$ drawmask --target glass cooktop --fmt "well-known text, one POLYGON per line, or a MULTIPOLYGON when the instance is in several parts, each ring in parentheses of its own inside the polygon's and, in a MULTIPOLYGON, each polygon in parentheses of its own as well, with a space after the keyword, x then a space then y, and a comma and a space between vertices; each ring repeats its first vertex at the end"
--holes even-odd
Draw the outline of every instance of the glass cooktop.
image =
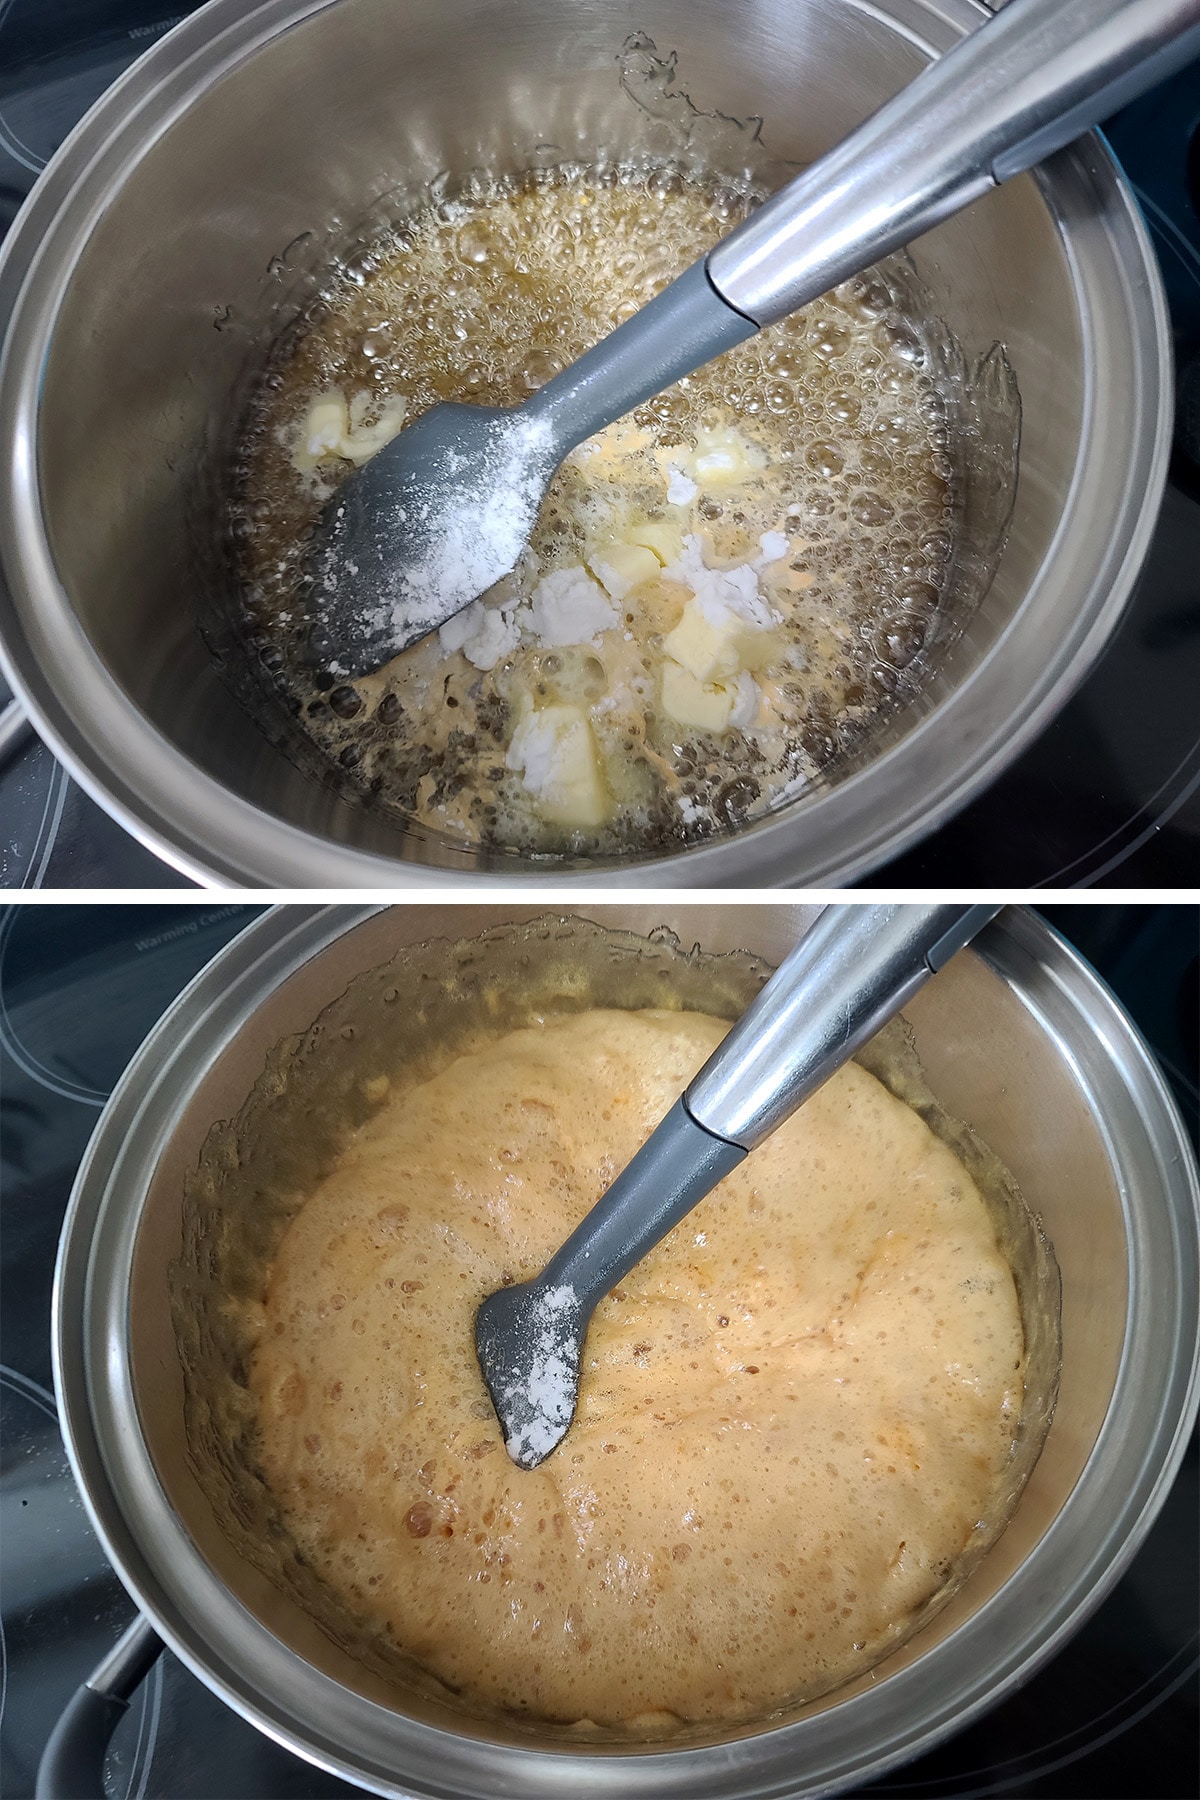
MULTIPOLYGON (((1200 65, 1195 65, 1111 120, 1107 133, 1138 194, 1168 287, 1179 368, 1178 428, 1170 483, 1154 543, 1128 614, 1100 664, 1051 727, 986 793, 919 846, 871 874, 868 885, 1179 887, 1200 880, 1200 375, 1200 65)), ((0 233, 71 126, 129 63, 191 8, 164 5, 162 0, 0 0, 0 233)), ((30 734, 6 756, 0 747, 0 886, 77 888, 191 885, 107 818, 30 734)))
MULTIPOLYGON (((76 1492, 57 1426, 50 1362, 50 1301, 57 1237, 78 1162, 107 1095, 143 1036, 190 977, 258 912, 250 907, 183 904, 148 907, 18 906, 0 914, 0 1184, 3 1194, 0 1260, 0 1523, 5 1551, 0 1586, 0 1791, 10 1800, 28 1800, 42 1746, 65 1703, 134 1615, 134 1608, 103 1555, 76 1492)), ((1162 1512, 1121 1582, 1065 1649, 1029 1684, 946 1744, 860 1793, 893 1800, 972 1800, 985 1795, 1054 1800, 1193 1800, 1198 1791, 1198 1459, 1195 1439, 1162 1512)), ((112 1743, 106 1788, 111 1800, 316 1800, 356 1792, 274 1745, 217 1699, 168 1652, 140 1688, 112 1743)), ((1131 1012, 1158 1057, 1194 1138, 1200 1124, 1197 1073, 1200 913, 1193 907, 1080 906, 1047 908, 1049 919, 1089 957, 1131 1012)))

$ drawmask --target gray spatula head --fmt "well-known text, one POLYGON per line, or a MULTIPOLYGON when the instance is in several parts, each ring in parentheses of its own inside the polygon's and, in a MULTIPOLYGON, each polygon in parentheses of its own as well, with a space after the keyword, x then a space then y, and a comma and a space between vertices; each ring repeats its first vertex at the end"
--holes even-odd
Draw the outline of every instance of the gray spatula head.
POLYGON ((576 1408, 584 1340, 594 1307, 662 1235, 746 1154, 742 1147, 725 1142, 696 1124, 680 1099, 538 1277, 528 1283, 502 1288, 484 1300, 475 1318, 476 1353, 512 1459, 526 1470, 538 1466, 567 1434, 576 1408))
POLYGON ((352 678, 369 673, 461 611, 513 569, 532 531, 542 499, 559 463, 573 448, 635 405, 758 329, 718 298, 699 263, 519 407, 499 410, 449 403, 432 408, 347 478, 317 523, 308 564, 310 655, 332 674, 352 678))
POLYGON ((311 655, 333 674, 353 678, 369 673, 455 615, 513 569, 529 536, 561 453, 548 423, 522 409, 502 410, 447 403, 433 407, 352 475, 330 500, 316 527, 310 564, 311 655))
POLYGON ((544 1275, 533 1282, 501 1289, 484 1301, 476 1317, 475 1333, 478 1359, 503 1431, 509 1455, 521 1468, 532 1469, 542 1462, 563 1438, 571 1424, 577 1400, 582 1349, 593 1302, 581 1300, 571 1286, 549 1283, 544 1275))

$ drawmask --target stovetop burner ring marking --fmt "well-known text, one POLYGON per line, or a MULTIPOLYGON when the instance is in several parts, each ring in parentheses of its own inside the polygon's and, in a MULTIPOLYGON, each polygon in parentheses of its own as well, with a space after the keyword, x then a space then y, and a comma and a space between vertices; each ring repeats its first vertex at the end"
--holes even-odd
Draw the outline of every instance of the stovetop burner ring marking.
POLYGON ((3 990, 4 964, 12 934, 23 909, 18 906, 9 906, 0 927, 0 1042, 22 1071, 41 1086, 67 1100, 101 1109, 107 1103, 108 1093, 76 1083, 70 1083, 49 1070, 26 1048, 17 1035, 8 1011, 3 990))

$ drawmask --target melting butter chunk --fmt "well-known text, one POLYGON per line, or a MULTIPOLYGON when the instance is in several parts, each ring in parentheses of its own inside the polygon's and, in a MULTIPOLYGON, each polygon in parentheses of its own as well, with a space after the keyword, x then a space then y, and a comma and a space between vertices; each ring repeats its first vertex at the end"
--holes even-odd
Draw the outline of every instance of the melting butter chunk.
POLYGON ((767 623, 750 619, 718 598, 696 595, 685 606, 679 623, 664 639, 664 652, 702 683, 733 679, 742 670, 754 671, 765 666, 775 655, 778 645, 767 623))
POLYGON ((641 454, 651 446, 653 438, 649 431, 632 425, 626 420, 618 420, 573 449, 565 460, 589 479, 608 480, 623 461, 641 454))
POLYGON ((627 534, 630 543, 650 550, 662 566, 678 561, 683 549, 683 537, 678 525, 664 520, 650 520, 629 530, 627 534))
POLYGON ((662 565, 652 549, 635 543, 610 541, 599 547, 588 559, 590 569, 612 599, 619 601, 624 599, 631 590, 645 581, 658 576, 662 565))
POLYGON ((582 707, 560 703, 527 712, 518 724, 506 756, 506 767, 518 773, 544 819, 575 828, 595 828, 604 822, 609 809, 609 798, 602 775, 594 733, 582 707))
POLYGON ((678 724, 719 735, 733 727, 744 729, 753 723, 759 710, 760 692, 752 677, 744 669, 723 682, 704 682, 676 662, 668 660, 662 664, 661 689, 663 709, 678 724))
POLYGON ((740 485, 767 467, 768 455, 733 426, 701 427, 696 434, 696 444, 692 450, 683 453, 675 449, 660 454, 669 485, 673 482, 681 500, 689 486, 704 492, 718 492, 740 485))
POLYGON ((759 592, 757 566, 746 564, 724 569, 709 568, 704 561, 702 540, 694 534, 684 538, 681 558, 665 571, 665 578, 692 589, 677 624, 664 636, 661 687, 663 710, 679 724, 716 733, 753 724, 758 715, 761 693, 751 674, 772 662, 780 648, 774 629, 781 622, 759 592))
POLYGON ((681 558, 664 573, 692 590, 692 598, 685 605, 679 622, 663 641, 664 652, 702 683, 732 680, 740 671, 761 669, 779 652, 773 629, 780 621, 759 591, 757 571, 749 563, 726 569, 709 569, 704 561, 701 540, 693 534, 684 539, 681 558))
POLYGON ((348 404, 341 390, 331 390, 314 398, 300 422, 291 453, 291 461, 299 473, 309 474, 323 461, 339 457, 360 465, 369 460, 400 432, 406 414, 407 400, 399 395, 388 399, 376 418, 368 424, 366 416, 371 406, 371 396, 359 392, 348 404))

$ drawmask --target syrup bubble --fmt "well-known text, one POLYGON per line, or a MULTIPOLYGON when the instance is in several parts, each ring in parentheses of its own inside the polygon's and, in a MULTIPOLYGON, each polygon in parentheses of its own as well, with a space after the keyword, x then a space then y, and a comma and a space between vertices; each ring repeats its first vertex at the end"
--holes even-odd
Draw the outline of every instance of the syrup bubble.
POLYGON ((894 702, 918 685, 923 666, 919 647, 905 660, 883 653, 897 613, 916 621, 903 646, 924 641, 950 567, 957 506, 948 402, 935 387, 925 346, 934 323, 905 310, 889 271, 875 270, 747 341, 635 412, 646 442, 584 472, 568 463, 554 480, 528 552, 491 602, 514 608, 555 568, 580 566, 592 546, 655 526, 709 535, 710 558, 752 557, 762 533, 785 531, 790 553, 759 580, 781 622, 778 659, 756 678, 770 698, 751 727, 714 735, 677 725, 661 711, 659 675, 663 642, 687 593, 665 582, 637 589, 593 652, 570 654, 553 680, 557 697, 587 709, 612 807, 604 826, 574 834, 544 821, 504 754, 534 690, 535 647, 524 642, 489 671, 441 651, 436 635, 349 689, 308 662, 302 618, 303 545, 321 508, 351 465, 332 460, 302 478, 290 460, 299 422, 313 398, 334 388, 374 409, 402 395, 408 423, 441 400, 515 406, 634 311, 753 209, 752 192, 667 168, 611 163, 538 169, 517 180, 477 172, 456 184, 445 183, 322 292, 276 348, 240 445, 230 531, 263 668, 328 766, 330 780, 377 808, 470 845, 490 841, 542 853, 613 854, 668 849, 731 830, 823 777, 882 717, 880 666, 907 671, 894 702), (698 447, 700 429, 733 428, 766 456, 766 467, 731 489, 698 492, 686 505, 667 506, 661 453, 681 462, 698 447), (735 808, 728 790, 730 762, 750 765, 735 808), (916 556, 887 556, 888 531, 916 545, 916 556))

